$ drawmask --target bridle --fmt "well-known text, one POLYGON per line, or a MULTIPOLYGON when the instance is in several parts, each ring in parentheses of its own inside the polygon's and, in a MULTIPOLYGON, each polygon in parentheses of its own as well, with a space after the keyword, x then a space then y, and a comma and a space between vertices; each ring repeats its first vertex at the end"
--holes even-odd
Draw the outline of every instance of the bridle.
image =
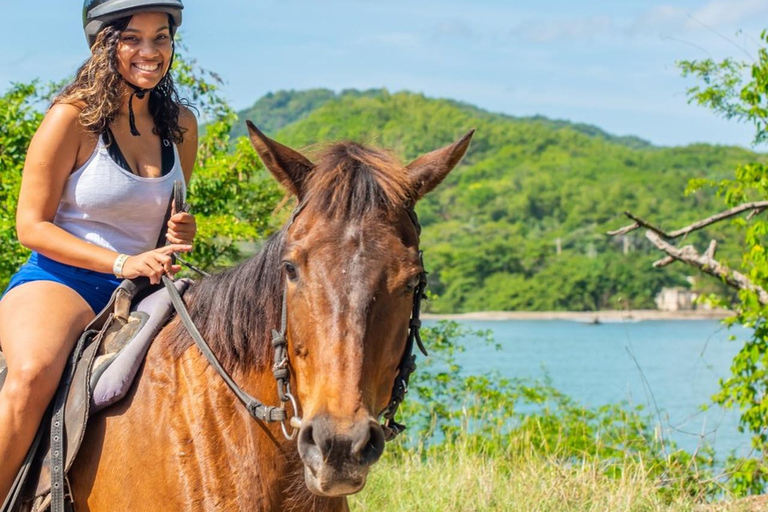
MULTIPOLYGON (((284 436, 289 440, 293 440, 302 424, 296 399, 291 392, 289 363, 286 337, 287 323, 287 286, 283 289, 280 330, 272 330, 272 343, 274 354, 272 370, 277 383, 279 406, 268 406, 246 392, 237 385, 220 363, 211 349, 196 327, 182 299, 172 281, 167 275, 163 275, 162 280, 181 321, 202 353, 253 418, 266 422, 279 422, 284 436), (293 416, 289 418, 285 407, 289 401, 293 410, 293 416)), ((387 441, 391 441, 407 427, 397 422, 394 417, 407 392, 410 376, 416 370, 414 349, 414 342, 423 354, 427 356, 420 334, 421 322, 420 318, 421 302, 425 297, 425 291, 427 284, 427 274, 423 265, 423 253, 419 250, 419 258, 422 270, 419 276, 419 282, 413 292, 413 304, 404 353, 398 367, 398 374, 395 380, 389 403, 379 415, 384 421, 381 426, 387 441)), ((421 227, 412 205, 406 207, 406 211, 415 228, 418 240, 421 232, 421 227)), ((293 212, 289 221, 283 229, 287 231, 306 205, 301 202, 293 212)), ((176 211, 181 211, 182 205, 177 205, 176 211)))

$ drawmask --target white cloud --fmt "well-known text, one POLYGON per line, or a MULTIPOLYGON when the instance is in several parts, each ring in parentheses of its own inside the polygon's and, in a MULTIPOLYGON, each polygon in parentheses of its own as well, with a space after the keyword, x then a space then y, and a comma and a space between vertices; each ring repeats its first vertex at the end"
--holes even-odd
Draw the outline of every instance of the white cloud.
POLYGON ((511 31, 512 37, 519 37, 537 43, 567 42, 591 40, 601 36, 608 35, 615 31, 615 24, 613 18, 607 15, 598 15, 579 19, 544 20, 522 23, 511 31))
POLYGON ((445 20, 439 23, 435 28, 434 37, 439 38, 445 37, 448 38, 466 38, 474 36, 475 34, 474 30, 464 21, 452 19, 454 20, 445 20))
POLYGON ((689 28, 699 27, 703 24, 713 28, 736 25, 753 20, 762 16, 768 15, 768 2, 765 0, 712 0, 703 7, 691 13, 690 18, 687 24, 689 28))
POLYGON ((387 33, 370 34, 359 39, 359 42, 363 44, 371 44, 377 46, 388 46, 406 50, 415 48, 420 46, 422 38, 415 34, 403 32, 391 32, 387 33))
POLYGON ((629 28, 629 34, 646 33, 657 33, 661 31, 678 30, 685 22, 690 12, 685 9, 669 5, 662 5, 653 8, 645 12, 634 21, 629 28))
POLYGON ((755 20, 768 15, 768 0, 711 0, 701 8, 694 10, 686 9, 668 4, 661 5, 653 8, 640 15, 631 25, 629 32, 634 34, 641 33, 648 33, 694 31, 732 27, 736 28, 745 23, 749 24, 755 20))

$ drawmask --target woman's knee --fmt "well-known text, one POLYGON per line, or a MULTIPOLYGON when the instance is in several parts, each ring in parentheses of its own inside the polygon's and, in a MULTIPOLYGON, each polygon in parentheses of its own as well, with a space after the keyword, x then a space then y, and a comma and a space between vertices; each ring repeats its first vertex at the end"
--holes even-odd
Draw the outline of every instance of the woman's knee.
POLYGON ((3 389, 3 394, 13 408, 23 411, 31 409, 43 409, 48 405, 56 390, 60 380, 62 369, 48 365, 33 363, 21 364, 18 368, 10 368, 3 389))

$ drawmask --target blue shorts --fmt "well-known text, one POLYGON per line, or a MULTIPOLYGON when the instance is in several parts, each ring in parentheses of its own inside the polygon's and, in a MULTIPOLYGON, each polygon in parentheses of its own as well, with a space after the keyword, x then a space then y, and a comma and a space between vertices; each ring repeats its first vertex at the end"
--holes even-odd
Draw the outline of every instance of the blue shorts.
POLYGON ((28 282, 39 281, 51 281, 63 284, 71 288, 86 300, 95 313, 100 312, 108 303, 113 292, 122 281, 111 274, 97 272, 57 262, 33 251, 29 259, 12 278, 3 295, 15 287, 28 282))

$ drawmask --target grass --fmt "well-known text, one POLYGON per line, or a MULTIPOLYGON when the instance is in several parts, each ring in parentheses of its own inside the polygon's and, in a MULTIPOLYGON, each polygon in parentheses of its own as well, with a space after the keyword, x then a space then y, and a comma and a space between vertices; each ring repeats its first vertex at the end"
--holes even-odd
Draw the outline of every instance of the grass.
POLYGON ((578 464, 564 462, 532 452, 514 455, 488 455, 477 451, 475 443, 459 441, 448 446, 408 451, 404 448, 389 446, 389 451, 375 467, 364 490, 350 500, 352 511, 429 512, 459 511, 464 512, 497 511, 536 512, 751 512, 756 509, 748 502, 706 504, 699 498, 660 485, 658 480, 642 461, 627 459, 619 476, 608 477, 600 462, 586 460, 578 464))

